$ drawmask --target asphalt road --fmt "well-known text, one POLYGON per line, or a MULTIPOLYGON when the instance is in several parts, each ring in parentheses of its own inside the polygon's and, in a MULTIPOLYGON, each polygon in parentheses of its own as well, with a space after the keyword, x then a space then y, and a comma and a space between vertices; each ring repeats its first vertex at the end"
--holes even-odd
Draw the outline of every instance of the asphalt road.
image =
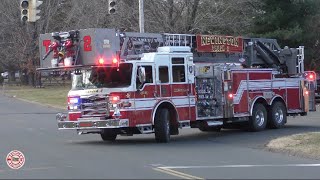
POLYGON ((264 149, 264 145, 270 140, 276 137, 303 132, 320 131, 320 112, 311 113, 306 117, 290 118, 286 128, 278 130, 268 130, 256 133, 248 132, 241 130, 224 130, 219 133, 207 133, 194 129, 182 129, 179 136, 174 136, 169 144, 157 144, 154 140, 154 135, 136 135, 132 137, 119 137, 117 141, 112 143, 102 142, 99 135, 78 135, 74 132, 68 131, 58 131, 54 115, 60 110, 25 102, 12 98, 0 96, 0 178, 70 178, 79 179, 77 178, 138 179, 175 179, 180 178, 189 179, 201 178, 220 179, 228 178, 247 179, 299 179, 320 178, 320 160, 316 160, 286 155, 288 154, 270 152, 264 149), (20 170, 11 170, 6 163, 6 157, 9 152, 14 149, 22 151, 27 159, 24 165, 20 170))

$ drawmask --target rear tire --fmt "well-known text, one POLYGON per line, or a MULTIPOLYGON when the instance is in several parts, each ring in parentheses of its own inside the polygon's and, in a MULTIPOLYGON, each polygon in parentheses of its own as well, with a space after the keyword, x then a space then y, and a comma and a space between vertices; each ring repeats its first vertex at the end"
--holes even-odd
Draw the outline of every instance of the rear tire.
POLYGON ((253 108, 252 115, 249 120, 249 127, 251 131, 260 131, 265 129, 267 124, 267 113, 266 109, 264 105, 260 103, 256 103, 253 108))
POLYGON ((268 126, 271 128, 275 129, 282 128, 285 124, 287 121, 287 113, 285 105, 281 102, 279 101, 277 101, 272 105, 271 110, 268 117, 269 117, 268 126))
POLYGON ((103 141, 115 141, 116 137, 117 137, 117 133, 112 129, 102 129, 101 132, 101 134, 100 134, 103 141))
POLYGON ((170 115, 168 109, 160 109, 157 113, 155 120, 154 129, 155 127, 155 138, 157 142, 162 143, 166 143, 170 141, 170 115))

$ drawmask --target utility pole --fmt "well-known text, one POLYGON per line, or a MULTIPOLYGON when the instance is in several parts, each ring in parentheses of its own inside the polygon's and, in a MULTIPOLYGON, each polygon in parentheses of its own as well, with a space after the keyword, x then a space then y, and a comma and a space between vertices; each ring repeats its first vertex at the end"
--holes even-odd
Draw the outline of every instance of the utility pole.
POLYGON ((144 0, 139 0, 139 21, 140 33, 144 33, 144 0))

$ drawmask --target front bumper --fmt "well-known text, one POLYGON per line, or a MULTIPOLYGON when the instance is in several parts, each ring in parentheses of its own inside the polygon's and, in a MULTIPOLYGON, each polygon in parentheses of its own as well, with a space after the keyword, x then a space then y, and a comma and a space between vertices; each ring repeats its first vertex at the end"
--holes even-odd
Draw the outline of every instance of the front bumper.
POLYGON ((71 121, 58 121, 58 129, 61 130, 88 130, 92 129, 92 130, 96 129, 107 128, 118 128, 129 127, 129 120, 127 119, 108 119, 106 120, 89 120, 71 121))

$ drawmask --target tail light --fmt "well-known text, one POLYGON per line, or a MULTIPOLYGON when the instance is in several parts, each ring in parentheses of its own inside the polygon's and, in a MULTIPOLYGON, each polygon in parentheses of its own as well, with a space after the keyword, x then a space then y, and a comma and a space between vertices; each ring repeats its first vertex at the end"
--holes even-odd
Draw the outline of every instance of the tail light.
POLYGON ((117 64, 118 63, 118 59, 116 58, 115 57, 112 61, 113 64, 117 64))
POLYGON ((305 95, 309 95, 309 91, 306 90, 305 93, 305 95))
POLYGON ((229 93, 228 96, 229 99, 233 99, 233 96, 235 96, 231 93, 229 93))
POLYGON ((315 81, 316 79, 316 73, 313 71, 305 71, 304 76, 304 78, 308 81, 315 81))
POLYGON ((104 64, 104 59, 102 58, 99 59, 99 64, 102 65, 104 64))

